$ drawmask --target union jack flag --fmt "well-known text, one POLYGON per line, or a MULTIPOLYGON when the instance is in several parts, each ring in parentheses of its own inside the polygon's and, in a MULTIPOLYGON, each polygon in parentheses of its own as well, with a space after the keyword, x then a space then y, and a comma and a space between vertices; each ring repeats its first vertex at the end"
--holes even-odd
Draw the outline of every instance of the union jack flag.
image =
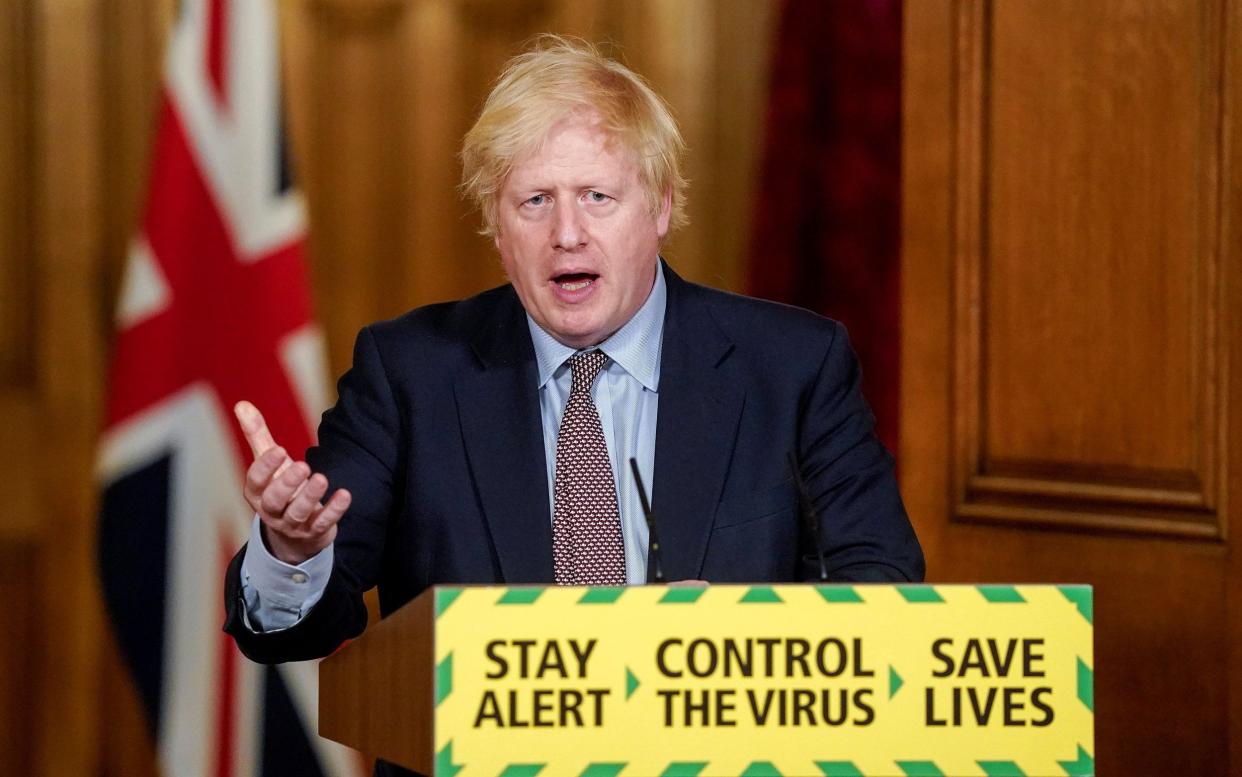
POLYGON ((252 516, 239 491, 251 453, 229 409, 243 397, 262 407, 273 433, 291 452, 310 446, 318 414, 328 404, 322 339, 313 319, 303 253, 304 207, 290 180, 283 134, 275 15, 268 1, 187 0, 183 5, 168 48, 146 211, 132 244, 118 305, 105 428, 97 466, 102 492, 99 550, 103 588, 115 631, 152 725, 163 774, 191 777, 357 775, 362 769, 358 755, 316 736, 317 671, 312 663, 263 668, 245 661, 223 632, 222 578, 228 559, 247 537, 252 516))

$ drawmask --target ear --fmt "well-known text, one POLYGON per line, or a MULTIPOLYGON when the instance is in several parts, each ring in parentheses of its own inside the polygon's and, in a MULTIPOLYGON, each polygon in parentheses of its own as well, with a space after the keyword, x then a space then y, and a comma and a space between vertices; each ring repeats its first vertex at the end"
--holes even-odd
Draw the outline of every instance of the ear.
POLYGON ((656 225, 658 238, 663 239, 666 235, 668 231, 671 217, 671 210, 672 190, 671 187, 663 191, 659 211, 656 216, 656 225))

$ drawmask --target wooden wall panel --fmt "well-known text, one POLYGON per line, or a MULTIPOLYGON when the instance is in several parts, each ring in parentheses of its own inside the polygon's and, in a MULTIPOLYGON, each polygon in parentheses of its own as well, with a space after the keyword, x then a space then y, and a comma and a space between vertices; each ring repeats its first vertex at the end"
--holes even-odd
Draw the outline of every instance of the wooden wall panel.
POLYGON ((31 312, 27 304, 32 288, 31 264, 27 260, 29 237, 24 225, 29 217, 28 197, 30 181, 32 86, 29 76, 31 45, 28 35, 31 11, 27 2, 11 2, 0 8, 0 388, 28 383, 33 370, 31 312))
POLYGON ((29 700, 37 694, 39 672, 38 651, 32 649, 42 637, 37 606, 37 546, 32 543, 0 540, 0 595, 7 604, 0 611, 0 633, 5 637, 0 643, 0 774, 19 775, 33 774, 33 752, 30 746, 37 732, 35 721, 29 713, 29 700))
POLYGON ((39 577, 39 494, 36 465, 27 454, 35 432, 34 386, 33 275, 29 254, 33 237, 29 232, 32 143, 33 84, 29 76, 33 46, 29 36, 32 9, 27 3, 15 2, 0 7, 0 415, 7 425, 0 437, 0 460, 6 469, 6 517, 0 524, 0 596, 7 604, 0 614, 0 714, 0 774, 32 774, 38 723, 30 714, 30 702, 40 692, 38 646, 43 636, 36 606, 39 577))
POLYGON ((1121 3, 1019 2, 963 3, 957 21, 960 96, 957 117, 957 359, 961 415, 957 443, 959 514, 964 518, 1088 526, 1220 538, 1220 441, 1226 417, 1217 386, 1221 359, 1219 205, 1223 33, 1220 2, 1121 3))
POLYGON ((93 0, 39 0, 32 15, 33 40, 37 42, 31 70, 35 93, 31 229, 36 284, 30 299, 35 313, 35 393, 31 401, 35 420, 26 450, 48 452, 32 458, 39 490, 40 564, 38 571, 40 611, 56 613, 39 643, 45 672, 39 677, 38 705, 31 711, 38 727, 35 743, 35 775, 83 774, 93 768, 101 729, 89 700, 98 693, 98 667, 102 617, 95 573, 93 449, 99 427, 100 388, 103 363, 103 329, 96 315, 103 244, 101 170, 107 146, 99 141, 103 107, 99 4, 93 0))
POLYGON ((1242 307, 1242 144, 1239 139, 1242 116, 1242 49, 1242 4, 1235 0, 1225 6, 1225 64, 1224 125, 1226 138, 1224 168, 1228 172, 1221 181, 1222 215, 1221 233, 1223 301, 1221 307, 1224 327, 1226 356, 1221 368, 1221 384, 1224 395, 1235 400, 1233 412, 1229 414, 1222 445, 1228 464, 1223 468, 1226 486, 1222 510, 1231 519, 1226 569, 1228 616, 1224 631, 1228 640, 1228 662, 1225 668, 1227 693, 1230 707, 1229 734, 1229 763, 1235 772, 1242 768, 1242 542, 1237 541, 1242 511, 1242 411, 1236 401, 1242 394, 1242 336, 1238 336, 1242 307))
POLYGON ((1079 582, 1095 586, 1096 761, 1099 774, 1235 774, 1241 768, 1242 554, 1234 537, 1242 486, 1238 408, 1242 402, 1242 307, 1236 272, 1242 249, 1234 224, 1242 201, 1236 65, 1238 2, 1061 2, 918 0, 905 5, 903 107, 902 488, 936 581, 1079 582))

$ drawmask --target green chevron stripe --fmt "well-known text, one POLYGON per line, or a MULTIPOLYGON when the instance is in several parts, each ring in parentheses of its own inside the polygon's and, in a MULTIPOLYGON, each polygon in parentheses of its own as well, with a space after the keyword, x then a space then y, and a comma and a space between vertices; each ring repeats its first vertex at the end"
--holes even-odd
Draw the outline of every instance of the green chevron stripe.
POLYGON ((742 772, 740 777, 782 777, 781 773, 774 764, 768 761, 754 761, 742 772))
POLYGON ((755 586, 748 589, 746 593, 740 598, 739 603, 783 603, 783 601, 776 591, 770 587, 755 586))
POLYGON ((894 668, 890 665, 889 670, 889 697, 891 700, 904 684, 903 678, 898 674, 894 668))
POLYGON ((581 772, 579 777, 616 777, 626 766, 627 762, 620 762, 618 763, 591 763, 581 772))
POLYGON ((1013 761, 977 761, 978 764, 983 770, 988 777, 1027 777, 1022 769, 1013 761))
POLYGON ((668 588, 658 603, 661 604, 686 604, 696 602, 708 589, 704 586, 675 586, 668 588))
POLYGON ((1093 591, 1092 586, 1080 585, 1057 586, 1065 598, 1074 604, 1088 623, 1093 623, 1093 591))
POLYGON ((829 603, 863 603, 864 601, 854 587, 848 586, 826 585, 820 585, 815 588, 823 599, 829 603))
POLYGON ((436 667, 435 682, 435 699, 434 703, 436 707, 446 698, 450 695, 453 689, 453 655, 451 651, 436 667))
POLYGON ((661 774, 660 777, 698 777, 703 770, 707 767, 708 762, 671 762, 661 774))
POLYGON ((454 777, 465 765, 452 764, 453 758, 452 752, 453 744, 451 739, 436 755, 434 770, 435 777, 454 777))
POLYGON ((528 605, 532 604, 543 594, 545 589, 541 587, 524 587, 520 588, 510 588, 498 599, 497 604, 502 605, 528 605))
POLYGON ((1078 697, 1088 709, 1094 712, 1093 701, 1093 672, 1085 663, 1081 658, 1077 658, 1077 693, 1078 697))
POLYGON ((1057 761, 1068 777, 1091 777, 1094 773, 1094 760, 1085 750, 1080 744, 1078 747, 1078 756, 1076 761, 1057 761))
POLYGON ((988 602, 995 603, 1023 603, 1026 601, 1014 586, 998 585, 977 585, 978 590, 988 602))
POLYGON ((538 763, 536 764, 510 764, 500 773, 500 777, 534 777, 544 768, 545 764, 538 763))
POLYGON ((640 683, 636 675, 626 666, 626 700, 630 698, 640 685, 640 683))
POLYGON ((821 770, 823 777, 865 777, 863 773, 850 761, 820 761, 815 764, 821 770))
POLYGON ((435 594, 435 617, 438 618, 457 600, 464 591, 464 589, 436 589, 435 594))
POLYGON ((578 600, 578 604, 611 604, 616 602, 625 592, 625 587, 592 587, 585 592, 582 597, 578 600))
POLYGON ((897 766, 901 769, 906 777, 945 777, 944 773, 931 761, 896 761, 897 766))
MULTIPOLYGON (((934 586, 926 585, 898 585, 897 588, 902 597, 909 603, 943 603, 944 600, 934 586)), ((909 762, 912 763, 924 763, 922 762, 909 762)))

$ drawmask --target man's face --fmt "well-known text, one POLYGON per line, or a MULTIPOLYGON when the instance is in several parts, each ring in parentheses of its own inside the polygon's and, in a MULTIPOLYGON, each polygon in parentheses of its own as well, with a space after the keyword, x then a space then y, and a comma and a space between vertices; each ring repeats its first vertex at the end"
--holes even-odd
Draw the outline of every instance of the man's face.
POLYGON ((668 229, 671 197, 666 193, 658 214, 654 214, 628 150, 599 127, 595 115, 575 114, 555 125, 542 147, 517 161, 497 195, 496 245, 507 274, 527 312, 545 331, 569 347, 580 348, 600 343, 624 325, 644 303, 654 283, 658 246, 668 229))

